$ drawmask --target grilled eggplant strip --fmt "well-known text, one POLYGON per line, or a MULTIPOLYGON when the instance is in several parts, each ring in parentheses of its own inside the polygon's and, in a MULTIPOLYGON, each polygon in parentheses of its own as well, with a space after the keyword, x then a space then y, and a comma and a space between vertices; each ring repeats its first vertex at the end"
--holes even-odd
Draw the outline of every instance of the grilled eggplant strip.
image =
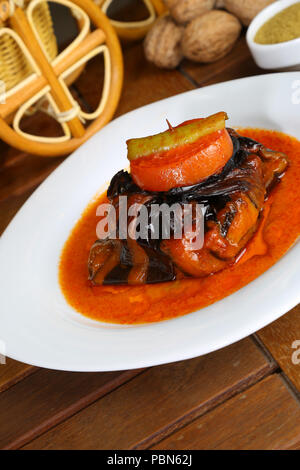
POLYGON ((132 263, 133 265, 130 271, 128 278, 128 284, 132 285, 136 285, 145 283, 147 279, 147 275, 149 262, 149 259, 144 249, 140 246, 138 244, 135 240, 129 238, 127 242, 132 255, 132 263))
POLYGON ((120 263, 121 245, 119 241, 115 240, 108 239, 106 240, 98 240, 93 246, 91 250, 88 263, 89 273, 89 279, 93 281, 93 283, 98 285, 103 283, 106 276, 120 263))

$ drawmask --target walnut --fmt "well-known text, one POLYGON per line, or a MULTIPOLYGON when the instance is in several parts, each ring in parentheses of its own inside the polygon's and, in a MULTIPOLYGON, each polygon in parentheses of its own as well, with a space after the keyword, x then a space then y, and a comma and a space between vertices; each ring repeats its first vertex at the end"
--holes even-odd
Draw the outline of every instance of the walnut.
POLYGON ((226 55, 232 48, 239 36, 241 31, 241 25, 238 19, 234 16, 224 11, 214 10, 196 18, 186 26, 182 40, 182 47, 183 55, 187 58, 194 61, 207 63, 216 61, 226 55))
POLYGON ((230 12, 238 17, 245 26, 248 26, 252 20, 262 9, 271 4, 276 0, 224 0, 225 8, 230 12))
POLYGON ((165 4, 169 10, 170 14, 173 18, 178 24, 186 24, 197 16, 199 16, 208 11, 213 9, 215 4, 216 0, 165 0, 165 4))
POLYGON ((183 57, 181 49, 181 41, 183 32, 183 28, 175 24, 175 23, 170 16, 163 16, 156 21, 151 29, 147 34, 144 43, 144 49, 147 60, 153 63, 158 67, 170 69, 177 67, 183 57))

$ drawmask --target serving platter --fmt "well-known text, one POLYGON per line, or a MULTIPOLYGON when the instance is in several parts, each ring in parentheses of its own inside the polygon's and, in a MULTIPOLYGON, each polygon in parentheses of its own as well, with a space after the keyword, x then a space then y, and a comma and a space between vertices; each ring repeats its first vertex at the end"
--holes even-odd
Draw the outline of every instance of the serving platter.
POLYGON ((300 243, 295 244, 280 261, 257 279, 235 293, 206 308, 172 320, 144 325, 122 326, 93 321, 76 312, 66 302, 58 282, 58 266, 61 250, 71 230, 90 201, 104 189, 105 185, 118 170, 127 166, 125 139, 156 133, 164 129, 166 117, 174 125, 186 120, 211 114, 224 109, 230 117, 228 125, 234 127, 258 127, 285 132, 300 139, 300 72, 289 72, 246 78, 191 91, 135 110, 113 121, 81 147, 52 173, 25 204, 3 234, 0 241, 0 345, 7 356, 20 361, 47 368, 76 371, 105 371, 145 367, 195 357, 223 347, 241 339, 275 320, 292 308, 300 301, 300 243))

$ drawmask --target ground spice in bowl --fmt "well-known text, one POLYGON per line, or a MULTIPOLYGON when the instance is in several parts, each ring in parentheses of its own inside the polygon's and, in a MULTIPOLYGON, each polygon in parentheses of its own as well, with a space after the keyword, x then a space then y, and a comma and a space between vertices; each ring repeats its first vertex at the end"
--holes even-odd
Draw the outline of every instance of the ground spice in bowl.
POLYGON ((259 44, 277 44, 283 42, 289 41, 300 37, 300 1, 299 3, 294 4, 278 13, 264 24, 258 31, 255 37, 254 41, 259 44))

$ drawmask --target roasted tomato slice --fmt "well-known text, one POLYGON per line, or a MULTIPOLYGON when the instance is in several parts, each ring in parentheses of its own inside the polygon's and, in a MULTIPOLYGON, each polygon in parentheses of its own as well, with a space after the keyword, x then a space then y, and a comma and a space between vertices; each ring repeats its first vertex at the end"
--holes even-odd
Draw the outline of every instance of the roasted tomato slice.
POLYGON ((165 151, 157 152, 150 155, 132 160, 130 164, 132 178, 136 184, 144 190, 153 191, 167 191, 175 187, 187 186, 192 185, 204 180, 211 175, 220 172, 232 155, 233 151, 233 146, 232 141, 226 129, 225 128, 211 133, 200 138, 194 142, 178 146, 165 151))

